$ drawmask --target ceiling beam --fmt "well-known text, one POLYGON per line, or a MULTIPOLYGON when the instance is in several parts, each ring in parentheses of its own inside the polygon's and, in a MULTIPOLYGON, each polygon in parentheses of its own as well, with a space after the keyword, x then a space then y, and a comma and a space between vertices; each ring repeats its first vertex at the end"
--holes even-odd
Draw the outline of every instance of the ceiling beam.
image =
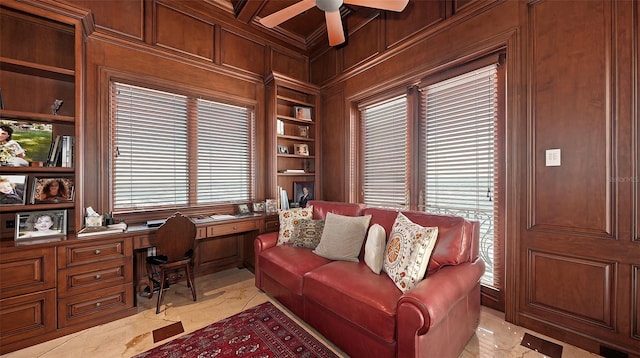
POLYGON ((232 0, 234 10, 236 17, 238 20, 247 24, 251 22, 254 18, 264 6, 268 0, 232 0))

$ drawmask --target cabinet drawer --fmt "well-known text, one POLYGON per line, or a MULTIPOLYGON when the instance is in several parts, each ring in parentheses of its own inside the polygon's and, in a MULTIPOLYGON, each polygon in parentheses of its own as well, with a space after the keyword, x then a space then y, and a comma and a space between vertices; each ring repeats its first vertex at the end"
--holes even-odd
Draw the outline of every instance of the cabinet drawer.
POLYGON ((64 298, 58 300, 58 320, 59 328, 65 327, 86 322, 124 310, 132 308, 134 299, 133 294, 133 285, 130 283, 124 285, 98 290, 87 293, 64 298))
POLYGON ((7 252, 0 253, 0 298, 6 298, 17 295, 55 288, 55 273, 56 269, 55 256, 55 248, 51 247, 50 248, 34 249, 28 249, 6 253, 7 252))
POLYGON ((207 227, 207 237, 213 237, 217 236, 230 235, 259 229, 255 220, 250 221, 244 221, 225 224, 213 225, 207 227))
POLYGON ((272 232, 279 231, 279 220, 277 219, 273 220, 265 220, 265 232, 272 232))
POLYGON ((108 241, 97 241, 71 245, 58 248, 58 267, 63 268, 83 264, 109 260, 132 256, 132 240, 125 238, 121 238, 108 241))
POLYGON ((56 330, 56 320, 55 316, 56 308, 56 302, 55 289, 51 289, 45 291, 18 296, 6 299, 0 300, 0 346, 5 346, 10 343, 21 341, 30 338, 38 336, 56 330))
POLYGON ((90 264, 63 269, 58 272, 58 297, 65 297, 71 295, 88 292, 103 288, 111 287, 127 283, 132 283, 133 279, 133 265, 132 258, 122 258, 117 260, 107 261, 90 264))

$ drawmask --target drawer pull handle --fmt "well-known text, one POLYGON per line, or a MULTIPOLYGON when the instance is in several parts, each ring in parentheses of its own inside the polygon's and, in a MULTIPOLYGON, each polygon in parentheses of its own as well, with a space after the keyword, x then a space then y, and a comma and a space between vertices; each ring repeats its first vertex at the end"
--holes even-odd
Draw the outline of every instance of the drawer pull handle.
POLYGON ((95 274, 95 279, 98 280, 102 277, 100 276, 102 275, 98 274, 96 276, 95 274))
POLYGON ((233 226, 233 230, 237 230, 237 226, 233 226))
POLYGON ((100 307, 101 305, 100 301, 99 303, 98 301, 95 305, 96 307, 100 307))
POLYGON ((101 251, 97 249, 95 251, 95 255, 97 255, 101 254, 101 251))

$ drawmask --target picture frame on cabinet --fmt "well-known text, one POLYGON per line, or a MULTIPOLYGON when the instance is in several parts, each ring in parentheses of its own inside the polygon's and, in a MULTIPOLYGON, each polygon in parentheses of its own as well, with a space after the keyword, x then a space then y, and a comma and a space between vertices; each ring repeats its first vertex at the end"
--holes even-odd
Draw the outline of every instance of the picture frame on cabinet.
POLYGON ((278 154, 289 154, 289 150, 288 146, 284 145, 279 145, 277 146, 278 154))
POLYGON ((24 152, 24 157, 16 159, 13 163, 10 160, 9 166, 27 166, 36 164, 47 160, 52 142, 53 134, 53 128, 52 124, 38 122, 24 121, 3 121, 1 125, 10 127, 12 130, 11 139, 17 143, 24 152))
POLYGON ((21 240, 48 237, 59 237, 67 235, 67 210, 48 210, 44 211, 40 211, 22 212, 16 213, 15 223, 16 221, 15 241, 21 240))
POLYGON ((250 214, 250 210, 249 209, 248 204, 239 204, 237 207, 237 214, 243 215, 248 214, 250 214))
POLYGON ((253 208, 252 208, 254 213, 260 213, 265 212, 265 202, 254 202, 253 204, 253 208))
POLYGON ((2 175, 0 178, 0 206, 21 205, 26 205, 28 175, 2 175))
POLYGON ((294 147, 294 154, 299 155, 305 156, 309 156, 309 148, 307 144, 295 144, 294 147))
POLYGON ((272 198, 265 200, 265 211, 268 215, 269 214, 277 213, 278 208, 277 207, 277 200, 272 198))
POLYGON ((75 188, 74 181, 72 176, 59 176, 57 177, 34 177, 32 185, 30 202, 33 204, 50 203, 57 203, 74 202, 75 188))
POLYGON ((293 117, 297 119, 307 120, 311 121, 312 120, 311 109, 310 107, 302 106, 294 106, 293 109, 294 114, 293 117))

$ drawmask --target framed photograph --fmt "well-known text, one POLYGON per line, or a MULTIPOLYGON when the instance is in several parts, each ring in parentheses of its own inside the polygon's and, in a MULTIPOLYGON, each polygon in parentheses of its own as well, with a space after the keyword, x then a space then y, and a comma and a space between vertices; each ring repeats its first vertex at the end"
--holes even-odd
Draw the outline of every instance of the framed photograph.
POLYGON ((27 182, 28 178, 26 175, 4 175, 0 177, 0 206, 19 205, 24 205, 26 201, 27 182))
POLYGON ((289 154, 289 150, 288 146, 284 145, 278 145, 277 150, 278 148, 278 154, 289 154))
POLYGON ((260 213, 265 212, 265 202, 257 202, 253 203, 253 212, 260 213))
POLYGON ((298 126, 298 136, 306 138, 310 137, 309 136, 309 126, 298 126))
POLYGON ((265 211, 268 215, 269 214, 277 213, 277 200, 275 199, 266 199, 265 202, 265 211))
POLYGON ((31 163, 38 163, 47 161, 52 140, 52 124, 31 122, 15 121, 7 121, 3 120, 1 124, 6 127, 11 136, 7 159, 4 152, 0 152, 0 161, 2 165, 13 166, 27 166, 31 163))
POLYGON ((62 177, 34 177, 31 192, 31 204, 48 203, 73 202, 74 198, 75 190, 74 182, 72 176, 66 176, 62 177))
POLYGON ((305 181, 301 182, 293 182, 294 188, 294 201, 298 203, 301 208, 306 207, 308 201, 314 199, 314 189, 315 185, 314 181, 305 181))
POLYGON ((293 117, 297 119, 310 120, 312 120, 311 112, 311 108, 310 107, 300 106, 294 106, 293 109, 294 113, 293 117))
POLYGON ((240 214, 249 214, 250 212, 248 205, 249 204, 239 204, 237 208, 237 213, 240 214))
POLYGON ((16 224, 15 241, 20 240, 47 237, 56 237, 65 236, 67 232, 67 210, 49 210, 47 211, 37 211, 16 213, 16 224))
POLYGON ((309 149, 307 144, 295 144, 294 147, 294 153, 297 155, 309 156, 309 149))

